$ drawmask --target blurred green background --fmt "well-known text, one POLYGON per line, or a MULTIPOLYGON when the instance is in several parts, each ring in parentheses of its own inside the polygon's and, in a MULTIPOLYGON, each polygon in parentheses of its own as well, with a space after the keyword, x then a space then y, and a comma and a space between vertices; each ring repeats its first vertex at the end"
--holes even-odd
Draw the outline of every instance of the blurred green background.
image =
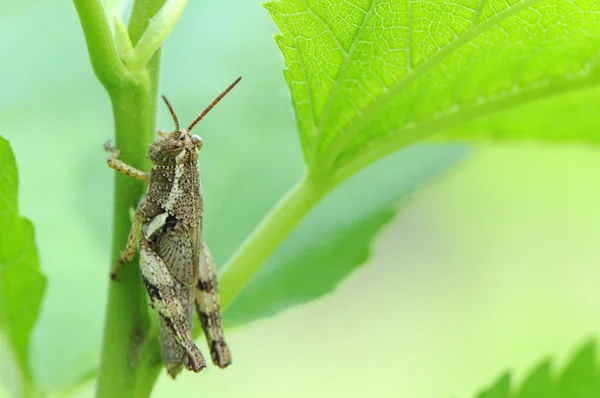
MULTIPOLYGON (((395 221, 377 239, 371 260, 327 297, 228 332, 236 363, 225 371, 210 367, 200 375, 184 374, 175 382, 162 375, 153 396, 286 397, 469 397, 508 368, 516 371, 517 378, 546 355, 556 357, 558 366, 586 338, 599 335, 600 232, 600 153, 587 147, 518 146, 478 147, 468 159, 410 198, 395 221)), ((108 97, 92 73, 77 16, 71 2, 0 1, 0 134, 11 142, 19 166, 21 212, 35 223, 42 270, 49 278, 46 297, 32 343, 34 373, 45 389, 65 387, 97 364, 107 291, 113 174, 106 167, 101 144, 112 135, 112 118, 108 97)), ((197 128, 205 143, 201 163, 214 166, 204 171, 204 182, 212 227, 209 240, 220 264, 246 235, 251 227, 230 231, 218 226, 235 222, 229 210, 255 183, 250 177, 277 168, 279 181, 255 187, 274 202, 301 173, 302 162, 287 90, 282 74, 283 60, 271 36, 277 30, 258 2, 190 2, 164 50, 161 92, 168 95, 183 122, 192 118, 239 74, 245 76, 241 85, 197 128), (211 204, 210 197, 230 199, 211 204)), ((161 107, 157 125, 163 129, 172 127, 167 111, 161 107)), ((69 395, 92 396, 93 383, 69 395)), ((262 213, 248 215, 258 219, 262 213)))

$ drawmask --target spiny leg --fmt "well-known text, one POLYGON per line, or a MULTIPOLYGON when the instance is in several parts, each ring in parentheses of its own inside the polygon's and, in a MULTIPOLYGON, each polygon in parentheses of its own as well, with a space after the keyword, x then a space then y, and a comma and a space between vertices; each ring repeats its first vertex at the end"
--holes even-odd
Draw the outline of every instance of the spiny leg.
POLYGON ((196 309, 211 351, 211 356, 214 363, 222 369, 232 363, 231 353, 228 346, 225 342, 220 311, 220 299, 218 291, 218 286, 216 270, 212 257, 208 249, 205 245, 201 245, 199 267, 200 273, 196 291, 196 309))
POLYGON ((110 141, 107 141, 104 145, 105 150, 112 152, 107 160, 108 166, 122 174, 139 180, 146 181, 148 180, 148 174, 141 171, 133 167, 128 165, 121 161, 117 159, 121 152, 118 149, 111 145, 110 141))
POLYGON ((135 214, 133 220, 129 233, 126 245, 123 251, 121 251, 120 255, 114 268, 110 275, 111 279, 116 281, 118 278, 118 274, 121 268, 124 263, 131 262, 136 253, 137 247, 136 243, 139 231, 142 225, 144 217, 142 213, 138 210, 135 214))
POLYGON ((159 313, 165 324, 170 330, 180 346, 186 352, 187 356, 185 364, 186 368, 195 372, 201 371, 206 365, 204 358, 195 344, 191 335, 190 326, 187 320, 186 313, 180 300, 177 295, 177 288, 176 283, 171 276, 167 267, 161 257, 154 252, 147 246, 147 241, 140 245, 140 270, 142 275, 142 279, 152 303, 154 307, 159 313))

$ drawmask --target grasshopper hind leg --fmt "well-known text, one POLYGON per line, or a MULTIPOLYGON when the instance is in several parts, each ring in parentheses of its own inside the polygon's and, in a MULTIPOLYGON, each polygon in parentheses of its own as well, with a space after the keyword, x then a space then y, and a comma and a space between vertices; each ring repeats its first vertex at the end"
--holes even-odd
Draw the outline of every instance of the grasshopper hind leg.
POLYGON ((218 291, 216 269, 211 255, 208 249, 205 245, 201 245, 200 262, 200 273, 196 289, 196 309, 204 331, 211 354, 212 359, 215 364, 221 368, 224 368, 231 364, 232 359, 230 350, 224 338, 220 309, 220 299, 218 291))
MULTIPOLYGON (((187 369, 196 372, 201 371, 206 365, 204 358, 192 339, 190 328, 191 324, 188 320, 190 311, 191 301, 189 299, 186 311, 178 295, 181 285, 172 278, 163 260, 147 246, 147 242, 143 241, 140 247, 140 269, 145 287, 154 307, 159 313, 162 319, 161 326, 164 324, 170 331, 172 336, 186 354, 186 359, 184 363, 187 369)), ((192 293, 188 293, 188 297, 191 298, 192 293)))

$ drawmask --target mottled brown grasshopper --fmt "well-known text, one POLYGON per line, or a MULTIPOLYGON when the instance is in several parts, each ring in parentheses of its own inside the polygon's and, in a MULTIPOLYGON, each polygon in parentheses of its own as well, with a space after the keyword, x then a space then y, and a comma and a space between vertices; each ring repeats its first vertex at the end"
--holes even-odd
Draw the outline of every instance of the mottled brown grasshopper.
POLYGON ((210 348, 212 361, 222 369, 231 363, 231 354, 225 341, 222 329, 216 271, 212 258, 202 239, 203 202, 198 167, 198 152, 202 146, 201 138, 189 132, 242 78, 238 78, 205 109, 186 129, 180 129, 178 118, 167 99, 162 96, 175 122, 175 132, 159 132, 158 138, 150 145, 147 157, 155 164, 150 173, 144 173, 118 160, 119 151, 108 143, 104 146, 112 153, 107 162, 110 167, 125 175, 148 182, 148 191, 137 207, 127 242, 111 275, 115 281, 123 263, 132 261, 136 251, 136 241, 139 234, 139 263, 142 279, 152 305, 161 316, 160 337, 162 356, 169 374, 174 377, 185 367, 189 370, 199 373, 206 365, 204 357, 193 341, 191 333, 194 307, 195 306, 210 348))

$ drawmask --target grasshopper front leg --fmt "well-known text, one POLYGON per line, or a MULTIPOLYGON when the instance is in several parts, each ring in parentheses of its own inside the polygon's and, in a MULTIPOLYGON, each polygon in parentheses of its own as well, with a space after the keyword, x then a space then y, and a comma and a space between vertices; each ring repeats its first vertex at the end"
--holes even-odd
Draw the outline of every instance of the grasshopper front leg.
POLYGON ((220 308, 220 297, 218 291, 218 286, 216 270, 212 257, 207 247, 201 243, 199 267, 199 277, 196 290, 196 309, 204 331, 211 354, 212 359, 215 364, 221 368, 227 367, 232 361, 230 350, 224 338, 220 308))
MULTIPOLYGON (((134 218, 128 237, 126 247, 121 253, 116 265, 110 275, 112 280, 117 280, 118 274, 123 264, 127 262, 131 262, 136 252, 136 242, 139 231, 144 220, 144 216, 138 209, 135 214, 134 218)), ((104 149, 112 153, 107 160, 108 166, 122 174, 141 180, 148 182, 148 174, 136 169, 117 159, 121 152, 111 144, 108 140, 104 145, 104 149)))
POLYGON ((112 153, 107 160, 108 166, 113 169, 124 175, 140 180, 148 182, 148 174, 141 171, 125 163, 118 159, 119 154, 120 156, 120 151, 111 144, 108 140, 104 145, 104 149, 112 153))

